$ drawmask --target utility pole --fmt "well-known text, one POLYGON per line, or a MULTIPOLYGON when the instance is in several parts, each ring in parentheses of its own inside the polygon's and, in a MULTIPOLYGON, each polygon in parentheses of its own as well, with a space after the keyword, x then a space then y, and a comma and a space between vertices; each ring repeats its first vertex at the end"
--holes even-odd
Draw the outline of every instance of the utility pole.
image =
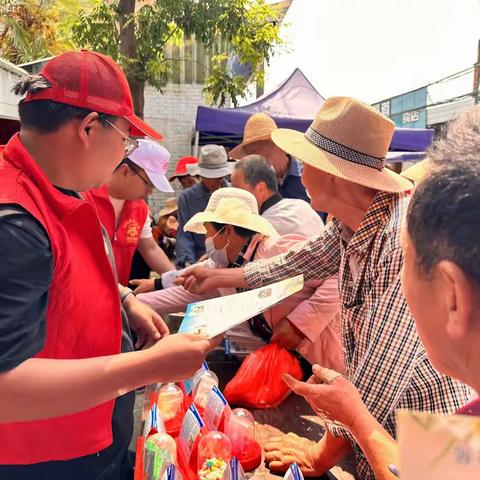
POLYGON ((478 41, 477 56, 477 60, 475 64, 474 73, 474 82, 473 87, 474 101, 477 105, 480 101, 480 94, 479 90, 480 84, 480 40, 478 41))

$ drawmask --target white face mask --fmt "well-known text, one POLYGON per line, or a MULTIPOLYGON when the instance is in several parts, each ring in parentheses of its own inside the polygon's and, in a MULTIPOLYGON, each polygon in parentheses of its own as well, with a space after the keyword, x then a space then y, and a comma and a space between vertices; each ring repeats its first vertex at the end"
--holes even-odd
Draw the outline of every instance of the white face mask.
POLYGON ((226 250, 227 245, 228 247, 229 241, 223 248, 219 249, 215 248, 214 243, 214 239, 224 228, 220 229, 214 236, 206 238, 205 241, 206 252, 209 258, 219 267, 223 268, 228 266, 230 262, 229 262, 226 250))

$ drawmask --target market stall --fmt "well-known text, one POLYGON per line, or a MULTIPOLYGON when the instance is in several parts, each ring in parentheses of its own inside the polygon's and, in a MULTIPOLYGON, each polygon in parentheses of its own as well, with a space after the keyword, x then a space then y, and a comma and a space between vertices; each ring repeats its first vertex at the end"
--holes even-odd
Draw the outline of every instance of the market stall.
MULTIPOLYGON (((317 442, 325 432, 324 423, 311 409, 303 398, 292 394, 279 406, 267 409, 249 409, 255 422, 254 429, 254 439, 262 448, 269 439, 290 432, 294 432, 303 437, 317 442)), ((162 434, 156 437, 149 436, 152 440, 149 446, 145 446, 148 436, 144 427, 150 421, 148 417, 148 408, 149 404, 146 400, 153 390, 152 386, 147 389, 145 393, 138 396, 137 403, 143 412, 142 428, 137 431, 137 443, 135 480, 147 480, 158 477, 150 476, 149 471, 154 471, 155 455, 157 456, 157 469, 162 469, 162 459, 158 464, 158 458, 164 459, 165 455, 152 446, 157 440, 160 451, 174 450, 177 461, 182 466, 180 471, 184 479, 189 478, 194 480, 202 476, 185 474, 185 460, 180 452, 182 448, 181 433, 177 430, 172 434, 176 439, 174 447, 167 447, 162 434)), ((226 383, 230 380, 239 366, 234 362, 227 362, 222 355, 214 353, 209 356, 208 365, 212 372, 216 372, 219 380, 218 388, 222 392, 226 383)), ((353 480, 356 465, 353 455, 348 455, 341 463, 332 469, 330 473, 319 478, 323 480, 353 480)), ((282 478, 284 476, 273 474, 263 462, 263 448, 260 457, 244 469, 245 478, 262 478, 266 480, 282 478)), ((191 455, 195 458, 194 462, 199 462, 199 440, 194 440, 192 444, 193 448, 191 455)), ((227 432, 229 437, 235 439, 231 443, 233 447, 245 430, 241 429, 236 433, 227 432)), ((179 390, 169 386, 168 391, 170 395, 167 403, 171 401, 179 390)), ((201 427, 198 431, 200 436, 204 439, 210 428, 201 427)), ((209 415, 201 406, 197 409, 202 410, 202 420, 209 415)), ((190 433, 195 432, 195 423, 190 422, 190 433)), ((183 404, 182 417, 185 424, 185 408, 183 404)), ((215 477, 215 472, 210 472, 210 479, 222 477, 215 477)), ((233 404, 230 408, 235 412, 242 409, 235 409, 233 404)), ((227 431, 224 426, 219 426, 220 430, 227 431)), ((165 480, 173 480, 166 475, 165 480)), ((167 432, 171 425, 167 424, 167 432)), ((223 412, 220 416, 223 422, 223 412)), ((146 428, 151 428, 151 422, 146 428)), ((208 419, 203 421, 208 424, 208 419)))
MULTIPOLYGON (((302 397, 292 394, 282 379, 282 375, 287 373, 298 379, 309 377, 310 365, 304 365, 291 353, 272 342, 248 356, 242 361, 236 356, 227 355, 220 346, 208 356, 207 360, 191 379, 177 383, 149 385, 143 393, 137 395, 137 426, 132 447, 136 450, 135 480, 174 480, 179 472, 184 480, 227 480, 260 475, 264 478, 283 478, 271 473, 264 462, 264 447, 270 438, 291 432, 317 442, 325 431, 324 424, 302 397), (238 469, 234 476, 228 476, 230 469, 238 469)), ((168 321, 171 331, 192 332, 205 326, 204 334, 209 337, 217 336, 219 330, 224 331, 245 320, 255 309, 263 310, 283 296, 294 293, 294 286, 304 284, 301 276, 260 289, 241 293, 230 297, 229 306, 236 300, 247 305, 244 310, 238 304, 233 310, 239 313, 219 322, 212 321, 205 325, 205 318, 218 318, 219 299, 211 299, 191 304, 182 320, 176 315, 168 321), (243 298, 249 296, 250 302, 243 298)), ((353 456, 349 456, 322 479, 350 480, 355 469, 353 456)), ((303 480, 299 469, 293 476, 293 480, 303 480)), ((293 463, 291 467, 294 471, 298 467, 293 463)))

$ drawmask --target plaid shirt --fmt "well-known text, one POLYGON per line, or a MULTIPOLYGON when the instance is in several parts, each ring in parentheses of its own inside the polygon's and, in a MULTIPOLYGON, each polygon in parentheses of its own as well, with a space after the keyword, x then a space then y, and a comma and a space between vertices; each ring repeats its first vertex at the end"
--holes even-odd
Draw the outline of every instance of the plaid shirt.
MULTIPOLYGON (((403 256, 400 244, 400 229, 408 203, 408 196, 385 193, 378 193, 357 231, 347 241, 348 231, 335 220, 329 224, 323 234, 297 246, 285 255, 247 265, 244 271, 245 278, 250 287, 254 288, 302 273, 306 280, 314 278, 320 279, 338 273, 341 305, 342 329, 346 369, 349 378, 359 391, 368 409, 391 434, 395 435, 395 410, 401 408, 446 413, 452 413, 467 402, 470 393, 469 389, 459 382, 441 375, 434 370, 418 337, 414 321, 403 296, 400 278, 403 256)), ((358 473, 362 479, 374 479, 374 475, 360 449, 351 436, 345 429, 330 424, 332 434, 347 438, 351 441, 358 458, 358 473)))

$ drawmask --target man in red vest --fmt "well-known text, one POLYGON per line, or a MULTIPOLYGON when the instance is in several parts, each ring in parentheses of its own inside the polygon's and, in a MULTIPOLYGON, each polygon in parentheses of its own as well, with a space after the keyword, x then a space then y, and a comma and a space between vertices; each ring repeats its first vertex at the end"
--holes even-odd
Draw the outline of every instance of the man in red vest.
POLYGON ((0 479, 119 480, 132 433, 134 389, 145 384, 177 381, 191 376, 217 342, 197 335, 168 335, 167 327, 126 288, 119 292, 110 243, 102 228, 91 196, 76 194, 101 185, 123 158, 132 154, 137 144, 129 135, 147 135, 157 140, 162 137, 134 114, 132 100, 126 77, 112 59, 96 52, 67 52, 49 61, 38 75, 24 77, 14 88, 15 94, 27 94, 18 106, 22 130, 0 149, 0 333, 0 479), (129 325, 149 343, 164 337, 148 349, 133 351, 129 325))
POLYGON ((113 249, 119 282, 123 285, 128 285, 132 263, 132 259, 137 248, 150 269, 160 274, 175 268, 153 238, 150 218, 147 205, 144 198, 150 195, 155 187, 163 192, 174 192, 166 176, 170 154, 164 147, 155 142, 145 139, 139 139, 137 149, 120 163, 103 187, 89 191, 94 199, 101 222, 106 229, 113 249))

